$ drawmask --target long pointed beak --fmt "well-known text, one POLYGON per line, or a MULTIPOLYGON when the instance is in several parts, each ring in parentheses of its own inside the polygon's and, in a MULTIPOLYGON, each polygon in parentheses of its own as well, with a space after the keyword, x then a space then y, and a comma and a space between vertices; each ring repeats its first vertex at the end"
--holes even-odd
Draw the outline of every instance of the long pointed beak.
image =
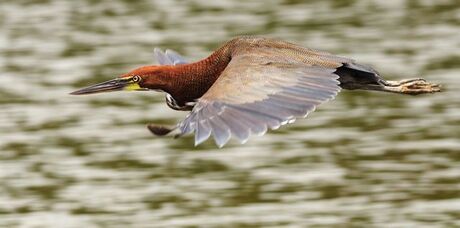
POLYGON ((69 93, 72 95, 82 95, 98 93, 106 92, 117 91, 123 90, 126 86, 130 85, 133 83, 129 80, 124 79, 120 78, 116 78, 118 79, 114 79, 104 82, 100 83, 80 89, 76 91, 69 93))

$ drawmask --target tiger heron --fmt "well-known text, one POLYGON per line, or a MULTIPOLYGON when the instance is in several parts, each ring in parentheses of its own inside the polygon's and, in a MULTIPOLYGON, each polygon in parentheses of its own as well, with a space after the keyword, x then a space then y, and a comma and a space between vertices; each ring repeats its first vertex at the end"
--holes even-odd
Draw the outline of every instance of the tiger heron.
POLYGON ((242 143, 246 142, 251 135, 264 135, 268 129, 276 129, 282 125, 293 122, 296 118, 305 117, 319 105, 334 98, 342 88, 350 90, 360 89, 414 95, 441 91, 439 86, 419 78, 396 81, 385 81, 377 71, 368 66, 360 64, 349 58, 333 55, 329 53, 306 48, 287 42, 270 38, 244 36, 235 38, 227 42, 208 57, 197 62, 189 63, 180 55, 170 49, 163 52, 159 49, 154 49, 154 54, 160 65, 143 66, 115 79, 77 90, 70 94, 79 95, 122 90, 133 91, 141 91, 154 90, 166 93, 166 102, 169 107, 176 110, 191 111, 183 120, 173 127, 166 127, 149 123, 148 128, 155 135, 167 135, 174 131, 177 137, 190 133, 195 133, 195 146, 201 143, 212 135, 217 145, 222 148, 232 136, 242 143))

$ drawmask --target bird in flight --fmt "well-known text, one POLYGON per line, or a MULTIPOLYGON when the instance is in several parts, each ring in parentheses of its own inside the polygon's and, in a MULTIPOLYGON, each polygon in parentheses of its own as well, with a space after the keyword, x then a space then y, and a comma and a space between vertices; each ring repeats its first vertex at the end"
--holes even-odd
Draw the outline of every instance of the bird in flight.
POLYGON ((356 90, 369 90, 414 95, 441 91, 439 86, 419 78, 396 81, 385 81, 377 71, 368 66, 360 64, 349 58, 338 56, 325 52, 307 48, 281 40, 259 37, 244 36, 234 38, 224 44, 208 57, 199 61, 188 63, 185 58, 171 50, 162 51, 155 48, 154 53, 159 65, 144 66, 133 70, 115 79, 97 84, 72 92, 73 95, 80 95, 122 90, 129 91, 160 91, 166 93, 166 102, 169 107, 176 110, 190 111, 186 117, 173 128, 150 123, 147 128, 155 135, 162 136, 175 132, 176 137, 191 133, 195 133, 195 146, 212 136, 219 147, 223 146, 233 137, 243 144, 252 135, 263 135, 270 129, 276 129, 285 124, 294 122, 296 118, 304 118, 319 105, 334 98, 341 89, 356 90))

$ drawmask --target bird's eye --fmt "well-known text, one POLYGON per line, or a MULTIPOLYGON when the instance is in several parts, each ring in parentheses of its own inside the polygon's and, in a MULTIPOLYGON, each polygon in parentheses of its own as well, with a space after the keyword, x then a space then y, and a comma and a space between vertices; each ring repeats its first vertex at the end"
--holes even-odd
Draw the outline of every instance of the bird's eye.
POLYGON ((137 83, 138 82, 139 82, 143 79, 138 75, 136 75, 132 77, 132 81, 137 83))

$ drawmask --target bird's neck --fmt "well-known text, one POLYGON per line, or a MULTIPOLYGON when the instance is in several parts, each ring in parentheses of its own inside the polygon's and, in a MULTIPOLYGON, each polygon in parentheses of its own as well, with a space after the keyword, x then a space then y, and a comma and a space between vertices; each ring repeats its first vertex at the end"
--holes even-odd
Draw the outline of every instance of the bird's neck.
POLYGON ((162 82, 160 89, 171 95, 177 103, 179 105, 184 105, 188 102, 192 102, 201 97, 212 85, 217 79, 228 64, 231 58, 227 50, 219 49, 207 58, 200 61, 189 64, 185 64, 172 66, 164 66, 165 68, 160 77, 162 82))

